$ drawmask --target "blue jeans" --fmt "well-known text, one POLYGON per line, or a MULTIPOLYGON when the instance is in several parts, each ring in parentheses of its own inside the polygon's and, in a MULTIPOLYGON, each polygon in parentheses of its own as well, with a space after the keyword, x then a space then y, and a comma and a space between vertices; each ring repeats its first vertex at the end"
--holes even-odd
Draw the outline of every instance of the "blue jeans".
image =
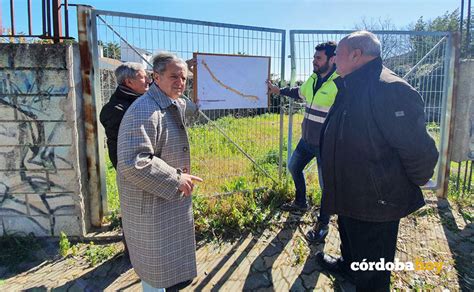
MULTIPOLYGON (((307 207, 306 188, 306 183, 303 171, 307 164, 314 158, 316 158, 318 170, 318 176, 321 190, 323 190, 323 184, 321 168, 321 162, 320 151, 319 147, 313 146, 301 139, 298 144, 290 159, 288 167, 294 181, 296 191, 295 200, 295 204, 296 204, 302 207, 307 207)), ((321 206, 320 213, 318 217, 318 221, 325 224, 329 224, 329 216, 324 213, 321 206)), ((322 192, 322 196, 325 194, 322 192)))
POLYGON ((143 281, 142 282, 142 291, 145 292, 166 292, 166 289, 164 288, 155 288, 149 284, 143 281))

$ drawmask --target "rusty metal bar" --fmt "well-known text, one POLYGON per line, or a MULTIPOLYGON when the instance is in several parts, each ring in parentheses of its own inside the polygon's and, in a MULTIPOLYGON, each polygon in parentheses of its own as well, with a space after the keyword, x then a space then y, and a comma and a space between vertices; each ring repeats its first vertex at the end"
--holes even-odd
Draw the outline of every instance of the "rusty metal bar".
POLYGON ((471 35, 471 19, 472 15, 471 6, 471 0, 468 0, 467 22, 466 31, 466 36, 465 49, 468 54, 468 56, 471 56, 471 44, 471 38, 470 33, 471 35))
POLYGON ((47 21, 46 25, 47 29, 47 34, 48 36, 52 36, 51 29, 51 4, 50 0, 46 0, 46 13, 47 11, 46 17, 47 21))
POLYGON ((46 28, 46 5, 45 0, 42 0, 42 27, 43 31, 42 35, 45 36, 47 35, 46 28))
MULTIPOLYGON (((92 47, 92 62, 93 68, 97 68, 97 74, 94 74, 93 78, 94 85, 93 90, 95 105, 102 105, 101 94, 101 85, 99 60, 97 28, 97 18, 98 16, 95 10, 91 6, 92 11, 90 25, 91 39, 90 43, 92 47)), ((106 149, 105 140, 105 132, 101 126, 97 126, 96 133, 98 149, 97 155, 98 163, 98 167, 100 174, 101 185, 100 186, 101 196, 100 198, 101 202, 102 214, 108 214, 107 190, 106 185, 106 176, 105 169, 106 171, 105 153, 104 149, 106 149)), ((98 117, 100 114, 100 108, 96 106, 96 116, 98 117)), ((96 120, 96 126, 98 123, 96 120)))
POLYGON ((463 40, 462 36, 463 32, 463 28, 464 14, 464 0, 461 0, 461 4, 460 17, 460 23, 459 27, 460 35, 461 43, 463 40))
POLYGON ((61 41, 62 35, 62 25, 61 10, 60 0, 52 0, 52 8, 53 28, 53 39, 54 43, 58 43, 61 41))
POLYGON ((16 34, 15 28, 14 13, 14 0, 10 0, 10 7, 11 23, 11 34, 14 35, 16 34))
POLYGON ((105 183, 101 169, 101 152, 99 148, 99 140, 97 121, 96 92, 97 88, 95 82, 97 78, 98 69, 94 65, 98 63, 98 60, 94 60, 94 54, 97 50, 94 46, 93 35, 96 28, 94 16, 91 7, 80 5, 77 6, 78 16, 78 35, 81 60, 82 91, 83 101, 84 131, 86 146, 85 152, 87 160, 87 181, 88 185, 87 189, 88 199, 88 213, 90 220, 90 224, 95 227, 101 227, 104 210, 105 183))
POLYGON ((472 178, 473 166, 473 162, 471 159, 470 163, 471 161, 470 166, 470 172, 468 181, 468 185, 467 192, 469 193, 471 189, 472 178))
POLYGON ((32 29, 32 22, 31 5, 31 0, 27 0, 28 17, 28 27, 29 35, 32 35, 33 34, 32 29))
POLYGON ((65 24, 65 37, 68 38, 69 38, 69 11, 68 0, 64 0, 64 6, 65 24))
POLYGON ((460 161, 458 164, 457 174, 456 183, 456 190, 459 191, 460 187, 460 181, 461 167, 462 163, 460 161))
POLYGON ((462 193, 464 194, 464 193, 466 189, 467 178, 468 172, 469 161, 466 161, 465 166, 464 172, 463 183, 462 193))

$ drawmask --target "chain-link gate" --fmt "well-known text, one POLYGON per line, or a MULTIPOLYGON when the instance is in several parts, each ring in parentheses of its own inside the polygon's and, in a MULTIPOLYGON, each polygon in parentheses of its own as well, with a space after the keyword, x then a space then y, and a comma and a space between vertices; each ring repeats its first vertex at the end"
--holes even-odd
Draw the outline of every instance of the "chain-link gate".
MULTIPOLYGON (((449 120, 451 112, 451 96, 453 69, 454 54, 451 34, 447 32, 386 31, 373 31, 381 41, 382 47, 382 57, 384 65, 405 79, 420 92, 424 99, 425 105, 426 124, 429 132, 435 140, 440 153, 440 157, 433 180, 434 184, 426 187, 429 189, 438 189, 444 183, 443 170, 447 162, 447 145, 449 137, 449 120)), ((343 37, 352 32, 339 30, 290 30, 291 74, 291 85, 296 85, 302 83, 309 77, 313 70, 312 63, 315 48, 317 44, 329 41, 339 42, 343 37)), ((289 107, 293 108, 289 123, 289 144, 294 148, 301 134, 299 125, 303 117, 304 105, 295 104, 289 107)), ((292 150, 288 148, 288 159, 292 150)))
MULTIPOLYGON (((91 45, 98 48, 96 55, 100 71, 100 99, 102 104, 98 103, 97 107, 101 108, 115 90, 116 86, 113 70, 124 61, 141 62, 150 70, 149 63, 153 54, 164 50, 176 53, 182 59, 191 59, 194 52, 259 56, 271 56, 271 80, 278 81, 284 79, 285 65, 285 30, 245 26, 115 12, 97 10, 93 10, 91 15, 93 36, 91 45)), ((189 130, 191 149, 192 173, 203 178, 205 182, 194 193, 209 195, 265 187, 278 180, 282 172, 284 134, 283 125, 285 117, 281 111, 280 100, 272 99, 268 108, 259 109, 211 110, 203 111, 203 117, 193 124, 189 130)), ((192 97, 193 78, 189 77, 187 96, 192 97)))
MULTIPOLYGON (((271 56, 271 79, 275 82, 284 81, 285 69, 285 30, 208 22, 98 10, 90 9, 90 47, 92 52, 93 68, 99 68, 92 86, 98 101, 96 108, 100 109, 116 88, 113 70, 124 61, 140 62, 150 69, 149 62, 155 52, 165 50, 173 52, 184 59, 191 59, 194 52, 260 56, 271 56)), ((269 185, 280 178, 284 167, 300 135, 303 107, 290 101, 289 106, 283 104, 283 99, 272 99, 267 109, 245 109, 204 111, 205 118, 194 123, 189 130, 191 146, 192 172, 204 178, 206 182, 199 187, 197 194, 211 195, 251 189, 269 185), (288 121, 288 132, 283 128, 288 121)), ((445 181, 449 137, 451 122, 452 95, 455 53, 452 34, 444 32, 375 31, 382 44, 382 57, 385 65, 418 89, 424 98, 426 121, 430 133, 435 139, 441 155, 432 184, 426 188, 440 189, 445 181)), ((291 86, 304 81, 312 71, 312 58, 316 44, 331 40, 338 41, 352 31, 333 31, 291 30, 290 35, 291 65, 291 86)), ((192 76, 189 81, 188 96, 192 95, 192 76)), ((104 148, 101 142, 98 148, 104 148)))

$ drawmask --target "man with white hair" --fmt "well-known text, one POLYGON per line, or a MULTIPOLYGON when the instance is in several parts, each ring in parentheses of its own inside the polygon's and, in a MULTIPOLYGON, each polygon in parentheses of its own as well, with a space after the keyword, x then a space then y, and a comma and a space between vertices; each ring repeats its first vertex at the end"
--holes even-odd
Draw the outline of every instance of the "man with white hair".
POLYGON ((117 143, 119 127, 125 112, 136 99, 147 91, 149 87, 149 79, 143 65, 139 63, 128 62, 122 64, 115 69, 115 74, 118 87, 112 95, 108 103, 105 104, 100 113, 100 121, 106 132, 109 157, 114 168, 116 169, 117 163, 117 143))
POLYGON ((188 71, 186 63, 174 54, 163 52, 153 58, 153 83, 145 94, 132 104, 125 114, 119 130, 118 149, 117 179, 122 211, 124 234, 128 244, 131 263, 142 281, 143 291, 174 291, 188 284, 197 275, 194 224, 191 196, 195 182, 203 181, 199 177, 191 175, 190 160, 190 149, 186 127, 190 118, 197 112, 197 107, 190 100, 183 97, 188 71))
POLYGON ((381 44, 375 35, 366 31, 357 31, 343 38, 337 46, 335 64, 343 82, 333 107, 329 113, 322 130, 322 165, 325 195, 322 201, 322 206, 328 214, 337 214, 341 246, 341 257, 336 259, 321 252, 316 255, 317 262, 328 271, 340 273, 355 282, 358 291, 390 291, 390 269, 375 270, 373 262, 394 262, 399 220, 425 205, 420 186, 426 184, 432 176, 437 162, 438 154, 434 141, 427 133, 425 125, 423 100, 419 93, 405 81, 383 66, 381 56, 381 44))

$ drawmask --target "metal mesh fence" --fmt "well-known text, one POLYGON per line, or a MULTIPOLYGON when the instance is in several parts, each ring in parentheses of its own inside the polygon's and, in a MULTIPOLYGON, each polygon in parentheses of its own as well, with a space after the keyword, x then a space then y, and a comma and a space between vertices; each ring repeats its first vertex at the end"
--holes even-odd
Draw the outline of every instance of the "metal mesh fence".
MULTIPOLYGON (((446 93, 446 50, 449 37, 447 33, 429 32, 417 32, 378 31, 374 32, 382 43, 382 57, 384 65, 402 77, 420 92, 423 97, 425 105, 425 114, 427 126, 430 133, 436 141, 439 149, 441 136, 440 132, 442 120, 445 110, 443 106, 446 93)), ((290 31, 290 47, 292 59, 291 83, 296 85, 303 82, 309 77, 313 69, 312 62, 316 44, 332 41, 338 42, 352 31, 299 31, 290 31)), ((302 120, 304 104, 296 104, 292 121, 293 127, 291 138, 293 150, 301 135, 300 125, 302 120)))
MULTIPOLYGON (((101 98, 103 102, 108 100, 116 86, 112 72, 123 61, 142 62, 147 68, 151 69, 143 59, 150 60, 154 53, 164 50, 173 52, 183 59, 191 59, 194 52, 262 56, 271 56, 271 80, 278 81, 284 77, 285 31, 272 29, 159 17, 96 10, 97 43, 99 47, 99 62, 101 81, 101 98)), ((219 133, 214 124, 220 128, 254 160, 274 178, 278 180, 278 173, 280 157, 280 142, 283 124, 283 117, 280 113, 280 100, 272 99, 268 108, 254 109, 219 110, 203 111, 213 122, 209 123, 204 119, 197 119, 189 130, 191 146, 192 173, 201 177, 207 182, 200 185, 196 193, 211 194, 236 191, 257 187, 267 184, 268 180, 254 164, 242 154, 232 142, 219 133)), ((188 79, 187 97, 192 97, 193 76, 188 79)))
MULTIPOLYGON (((434 123, 433 126, 439 128, 442 107, 441 103, 444 90, 444 71, 446 42, 447 38, 445 34, 434 33, 432 34, 416 34, 416 32, 405 33, 387 32, 378 32, 377 35, 382 44, 382 57, 385 66, 404 78, 422 94, 425 102, 425 111, 427 123, 434 123)), ((295 69, 292 73, 292 82, 300 83, 305 81, 313 71, 312 62, 315 46, 320 43, 332 40, 337 42, 350 32, 297 32, 291 31, 290 36, 293 40, 292 55, 294 59, 295 69)))
POLYGON ((467 47, 466 54, 468 58, 473 58, 474 56, 474 38, 473 34, 474 30, 474 16, 473 12, 474 10, 474 6, 471 6, 468 12, 468 24, 467 22, 468 28, 468 32, 466 41, 467 43, 467 47))

